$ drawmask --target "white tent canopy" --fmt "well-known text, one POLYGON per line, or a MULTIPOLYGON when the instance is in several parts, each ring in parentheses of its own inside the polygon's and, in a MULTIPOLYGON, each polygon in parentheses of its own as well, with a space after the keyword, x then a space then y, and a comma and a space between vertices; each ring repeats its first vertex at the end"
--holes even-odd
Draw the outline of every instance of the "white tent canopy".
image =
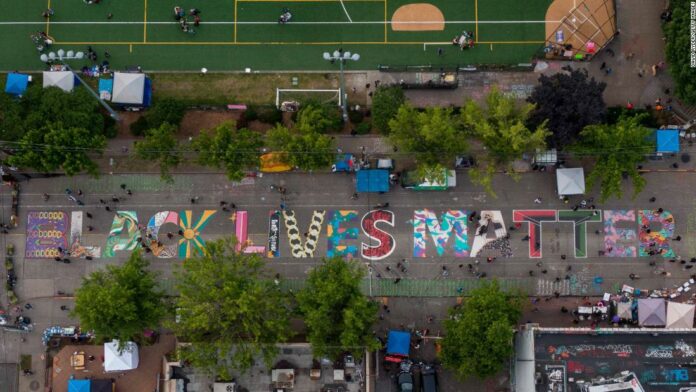
POLYGON ((557 187, 559 196, 585 194, 585 185, 584 172, 583 168, 564 168, 562 169, 557 169, 557 187))
POLYGON ((145 74, 141 73, 129 73, 115 72, 113 82, 112 102, 122 104, 143 104, 145 87, 145 74))
POLYGON ((629 320, 633 318, 632 314, 631 303, 629 302, 619 302, 617 306, 617 315, 622 319, 624 319, 629 320))
POLYGON ((659 298, 642 298, 638 300, 638 310, 639 326, 664 326, 666 317, 666 305, 664 300, 659 298))
POLYGON ((696 305, 673 302, 669 302, 667 309, 667 317, 666 328, 693 328, 696 305))
POLYGON ((45 88, 53 86, 57 87, 67 92, 72 92, 75 85, 75 77, 71 71, 54 71, 50 72, 46 71, 43 74, 43 87, 45 88))
POLYGON ((139 364, 139 354, 137 345, 133 342, 127 342, 122 351, 119 351, 119 342, 115 340, 111 342, 104 343, 104 368, 106 372, 122 371, 136 369, 139 364))

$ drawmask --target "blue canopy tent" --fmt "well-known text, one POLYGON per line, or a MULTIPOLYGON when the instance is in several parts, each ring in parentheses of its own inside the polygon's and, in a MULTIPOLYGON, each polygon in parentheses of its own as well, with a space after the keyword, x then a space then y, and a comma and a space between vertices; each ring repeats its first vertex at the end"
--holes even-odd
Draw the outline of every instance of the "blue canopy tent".
POLYGON ((368 170, 359 170, 357 173, 357 192, 389 192, 389 171, 382 169, 370 169, 368 170))
POLYGON ((69 379, 68 382, 68 392, 90 392, 91 388, 91 380, 83 379, 84 380, 73 379, 69 379))
POLYGON ((392 362, 400 362, 409 356, 410 344, 410 339, 411 337, 409 332, 393 330, 389 332, 387 339, 387 344, 385 360, 392 362))
POLYGON ((29 75, 22 74, 18 73, 8 73, 6 82, 5 91, 8 94, 16 96, 22 96, 27 89, 29 81, 29 75))
POLYGON ((658 129, 656 132, 656 153, 677 153, 680 151, 679 130, 675 129, 658 129))

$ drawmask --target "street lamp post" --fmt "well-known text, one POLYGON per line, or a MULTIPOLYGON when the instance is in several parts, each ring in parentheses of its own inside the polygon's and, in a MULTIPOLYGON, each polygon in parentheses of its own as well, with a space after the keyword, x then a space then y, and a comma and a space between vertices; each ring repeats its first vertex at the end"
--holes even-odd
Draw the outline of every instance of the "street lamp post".
POLYGON ((349 51, 344 52, 341 50, 336 50, 331 54, 327 52, 323 52, 323 59, 332 62, 339 61, 340 79, 340 91, 342 103, 342 111, 344 123, 348 121, 348 103, 347 94, 345 89, 344 66, 345 62, 350 61, 348 60, 357 61, 360 59, 360 55, 356 53, 347 52, 349 51))

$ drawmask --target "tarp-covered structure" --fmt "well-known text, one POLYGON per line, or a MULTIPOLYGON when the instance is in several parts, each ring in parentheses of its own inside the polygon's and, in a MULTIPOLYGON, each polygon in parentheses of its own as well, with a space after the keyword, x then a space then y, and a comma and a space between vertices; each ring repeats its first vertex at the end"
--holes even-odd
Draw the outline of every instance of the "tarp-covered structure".
POLYGON ((114 392, 115 388, 114 382, 110 379, 92 379, 91 382, 91 388, 90 392, 114 392))
POLYGON ((137 106, 146 107, 150 106, 151 100, 151 83, 144 73, 131 73, 115 72, 113 80, 112 97, 111 99, 113 103, 128 106, 137 106))
POLYGON ((389 332, 387 340, 387 347, 386 351, 387 355, 397 355, 401 356, 408 357, 409 353, 410 345, 410 332, 393 330, 389 332))
POLYGON ((137 368, 139 364, 139 353, 137 345, 133 342, 127 342, 125 346, 122 350, 119 350, 119 342, 115 340, 111 342, 104 343, 104 368, 106 372, 110 372, 132 370, 137 368))
POLYGON ((664 326, 666 323, 666 305, 664 300, 659 298, 643 298, 638 300, 638 317, 640 326, 664 326))
POLYGON ((696 305, 673 302, 669 302, 667 307, 666 328, 693 328, 696 305))
POLYGON ((656 132, 656 153, 677 153, 680 151, 679 130, 675 129, 657 129, 656 132))
POLYGON ((557 178, 557 188, 559 196, 585 194, 585 181, 583 168, 564 168, 556 170, 557 178))
POLYGON ((622 319, 627 320, 632 320, 633 316, 631 302, 619 302, 617 305, 617 316, 622 319))
POLYGON ((75 86, 79 84, 79 81, 75 75, 70 71, 43 71, 43 88, 52 87, 57 87, 67 92, 72 92, 75 86))
POLYGON ((389 192, 389 171, 382 169, 365 169, 363 170, 359 170, 356 175, 357 180, 356 184, 357 186, 357 192, 389 192))
POLYGON ((29 75, 13 72, 7 74, 5 89, 5 93, 15 96, 20 96, 24 94, 27 89, 30 79, 29 75))
POLYGON ((91 380, 87 379, 69 379, 68 382, 68 392, 91 392, 91 380))

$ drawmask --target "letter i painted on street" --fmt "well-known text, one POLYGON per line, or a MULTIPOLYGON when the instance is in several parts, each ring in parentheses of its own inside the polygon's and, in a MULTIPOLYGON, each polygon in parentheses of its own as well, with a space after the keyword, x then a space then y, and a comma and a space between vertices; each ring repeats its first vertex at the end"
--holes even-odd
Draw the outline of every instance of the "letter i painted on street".
POLYGON ((542 234, 541 225, 545 222, 557 222, 557 214, 556 210, 513 210, 513 222, 518 223, 527 222, 529 242, 529 258, 542 258, 542 234))

